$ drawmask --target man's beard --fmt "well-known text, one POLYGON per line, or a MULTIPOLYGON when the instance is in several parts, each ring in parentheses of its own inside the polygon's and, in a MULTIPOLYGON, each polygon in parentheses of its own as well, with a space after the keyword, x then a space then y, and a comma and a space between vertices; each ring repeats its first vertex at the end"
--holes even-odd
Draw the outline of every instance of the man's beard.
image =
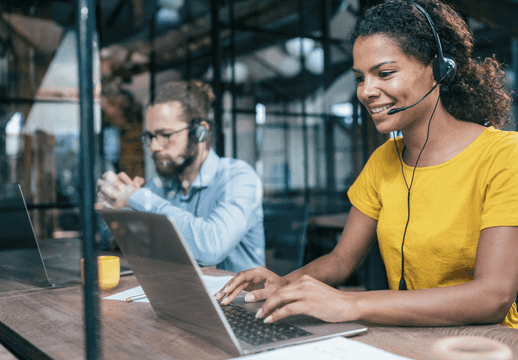
POLYGON ((193 164, 198 156, 198 147, 190 142, 189 143, 186 150, 183 154, 178 157, 178 159, 183 159, 183 161, 179 160, 175 162, 170 156, 166 155, 161 156, 157 153, 153 153, 153 158, 155 162, 155 168, 157 173, 162 177, 167 179, 171 179, 176 178, 184 172, 186 168, 193 164))

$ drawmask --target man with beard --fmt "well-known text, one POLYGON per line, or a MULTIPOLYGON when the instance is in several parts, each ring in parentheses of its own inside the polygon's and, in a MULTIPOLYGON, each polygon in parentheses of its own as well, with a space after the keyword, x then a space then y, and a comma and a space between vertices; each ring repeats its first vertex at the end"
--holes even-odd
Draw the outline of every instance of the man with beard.
POLYGON ((209 116, 214 98, 210 85, 194 81, 179 81, 166 84, 158 90, 155 103, 147 107, 142 141, 153 153, 157 176, 146 184, 141 177, 130 178, 126 173, 106 172, 97 183, 97 206, 116 208, 130 208, 135 210, 163 214, 174 219, 197 261, 203 266, 215 265, 219 268, 236 272, 265 264, 265 247, 262 202, 262 185, 259 177, 252 167, 242 160, 219 157, 211 148, 213 126, 209 116))

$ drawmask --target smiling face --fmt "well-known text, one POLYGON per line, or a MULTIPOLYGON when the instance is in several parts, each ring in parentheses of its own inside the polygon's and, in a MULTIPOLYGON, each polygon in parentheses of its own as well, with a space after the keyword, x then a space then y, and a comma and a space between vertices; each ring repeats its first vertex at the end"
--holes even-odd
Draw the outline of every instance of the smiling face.
POLYGON ((430 117, 439 93, 439 86, 432 93, 416 106, 392 115, 388 115, 388 111, 392 108, 397 108, 412 105, 424 96, 434 85, 432 64, 425 65, 414 57, 405 54, 393 40, 386 36, 378 34, 365 37, 361 37, 356 40, 353 49, 353 56, 354 62, 353 71, 356 77, 357 85, 357 95, 360 102, 365 106, 372 118, 378 131, 385 133, 412 128, 417 124, 424 123, 419 119, 430 117))

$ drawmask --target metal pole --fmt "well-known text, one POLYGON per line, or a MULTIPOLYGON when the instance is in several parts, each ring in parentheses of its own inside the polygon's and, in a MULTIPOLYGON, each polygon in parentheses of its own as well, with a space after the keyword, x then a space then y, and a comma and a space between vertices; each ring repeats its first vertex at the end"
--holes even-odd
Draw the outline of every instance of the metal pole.
POLYGON ((232 105, 232 157, 237 159, 237 118, 236 105, 236 101, 235 68, 235 31, 233 26, 234 20, 234 0, 230 0, 229 5, 230 36, 231 65, 232 73, 231 87, 232 105))
POLYGON ((221 73, 221 69, 222 49, 219 31, 219 18, 220 0, 213 0, 210 2, 211 10, 211 24, 212 54, 214 74, 213 83, 213 90, 216 98, 214 108, 214 118, 216 141, 216 153, 220 156, 224 156, 224 140, 222 122, 222 96, 221 73))
MULTIPOLYGON (((193 60, 192 56, 191 47, 189 46, 193 40, 191 36, 191 31, 189 31, 188 34, 187 38, 187 42, 186 65, 186 78, 190 80, 191 78, 192 80, 192 66, 193 60)), ((191 7, 192 4, 191 1, 187 1, 184 6, 186 13, 186 23, 190 25, 191 27, 193 23, 191 7)))
MULTIPOLYGON (((321 15, 322 29, 322 36, 324 56, 324 89, 328 89, 332 82, 332 69, 330 43, 329 39, 330 35, 329 19, 330 19, 330 0, 321 0, 321 7, 322 11, 321 15)), ((333 192, 336 190, 335 178, 335 162, 334 158, 335 154, 334 143, 334 118, 328 117, 325 120, 326 150, 327 190, 333 192)))
MULTIPOLYGON (((306 91, 303 91, 303 96, 301 100, 301 109, 303 120, 303 140, 304 162, 304 191, 305 201, 308 202, 309 198, 309 160, 308 151, 307 128, 306 103, 305 99, 306 91)), ((304 16, 304 0, 298 0, 299 23, 300 43, 300 53, 301 71, 300 76, 302 84, 305 84, 305 56, 304 52, 303 43, 305 33, 304 16)), ((306 90, 307 86, 304 86, 304 90, 306 90)))
POLYGON ((84 301, 85 317, 84 317, 86 341, 86 358, 90 360, 102 358, 99 344, 100 332, 97 315, 99 310, 97 280, 97 267, 95 243, 96 219, 94 209, 95 196, 94 189, 95 185, 94 178, 94 161, 95 157, 94 136, 93 70, 92 66, 93 60, 93 34, 95 30, 95 9, 93 0, 79 0, 77 9, 78 29, 78 55, 79 73, 80 123, 81 135, 80 170, 82 189, 82 203, 83 253, 85 272, 84 301))
POLYGON ((155 100, 156 86, 156 80, 155 76, 156 70, 156 59, 154 47, 155 36, 156 22, 156 16, 157 12, 156 7, 153 10, 153 14, 151 18, 150 25, 149 39, 150 45, 150 58, 149 67, 150 77, 149 88, 150 104, 153 104, 155 100))
MULTIPOLYGON (((285 117, 284 120, 283 126, 284 132, 284 149, 285 153, 284 176, 284 191, 287 192, 290 190, 290 161, 289 163, 290 158, 289 133, 290 129, 290 125, 287 119, 285 117)), ((287 111, 287 106, 286 99, 283 99, 283 108, 286 113, 287 111)))
POLYGON ((329 22, 331 17, 330 15, 331 11, 330 0, 321 0, 321 12, 322 38, 324 58, 324 88, 327 89, 331 85, 333 77, 332 69, 330 41, 330 29, 329 22))

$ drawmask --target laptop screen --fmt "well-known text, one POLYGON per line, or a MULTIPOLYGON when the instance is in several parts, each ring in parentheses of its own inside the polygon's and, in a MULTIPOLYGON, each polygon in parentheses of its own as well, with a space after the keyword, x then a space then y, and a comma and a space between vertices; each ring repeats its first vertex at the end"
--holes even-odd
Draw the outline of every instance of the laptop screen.
POLYGON ((0 292, 19 290, 26 289, 28 285, 42 286, 45 287, 50 285, 30 219, 19 184, 2 184, 0 187, 0 281, 0 292))

